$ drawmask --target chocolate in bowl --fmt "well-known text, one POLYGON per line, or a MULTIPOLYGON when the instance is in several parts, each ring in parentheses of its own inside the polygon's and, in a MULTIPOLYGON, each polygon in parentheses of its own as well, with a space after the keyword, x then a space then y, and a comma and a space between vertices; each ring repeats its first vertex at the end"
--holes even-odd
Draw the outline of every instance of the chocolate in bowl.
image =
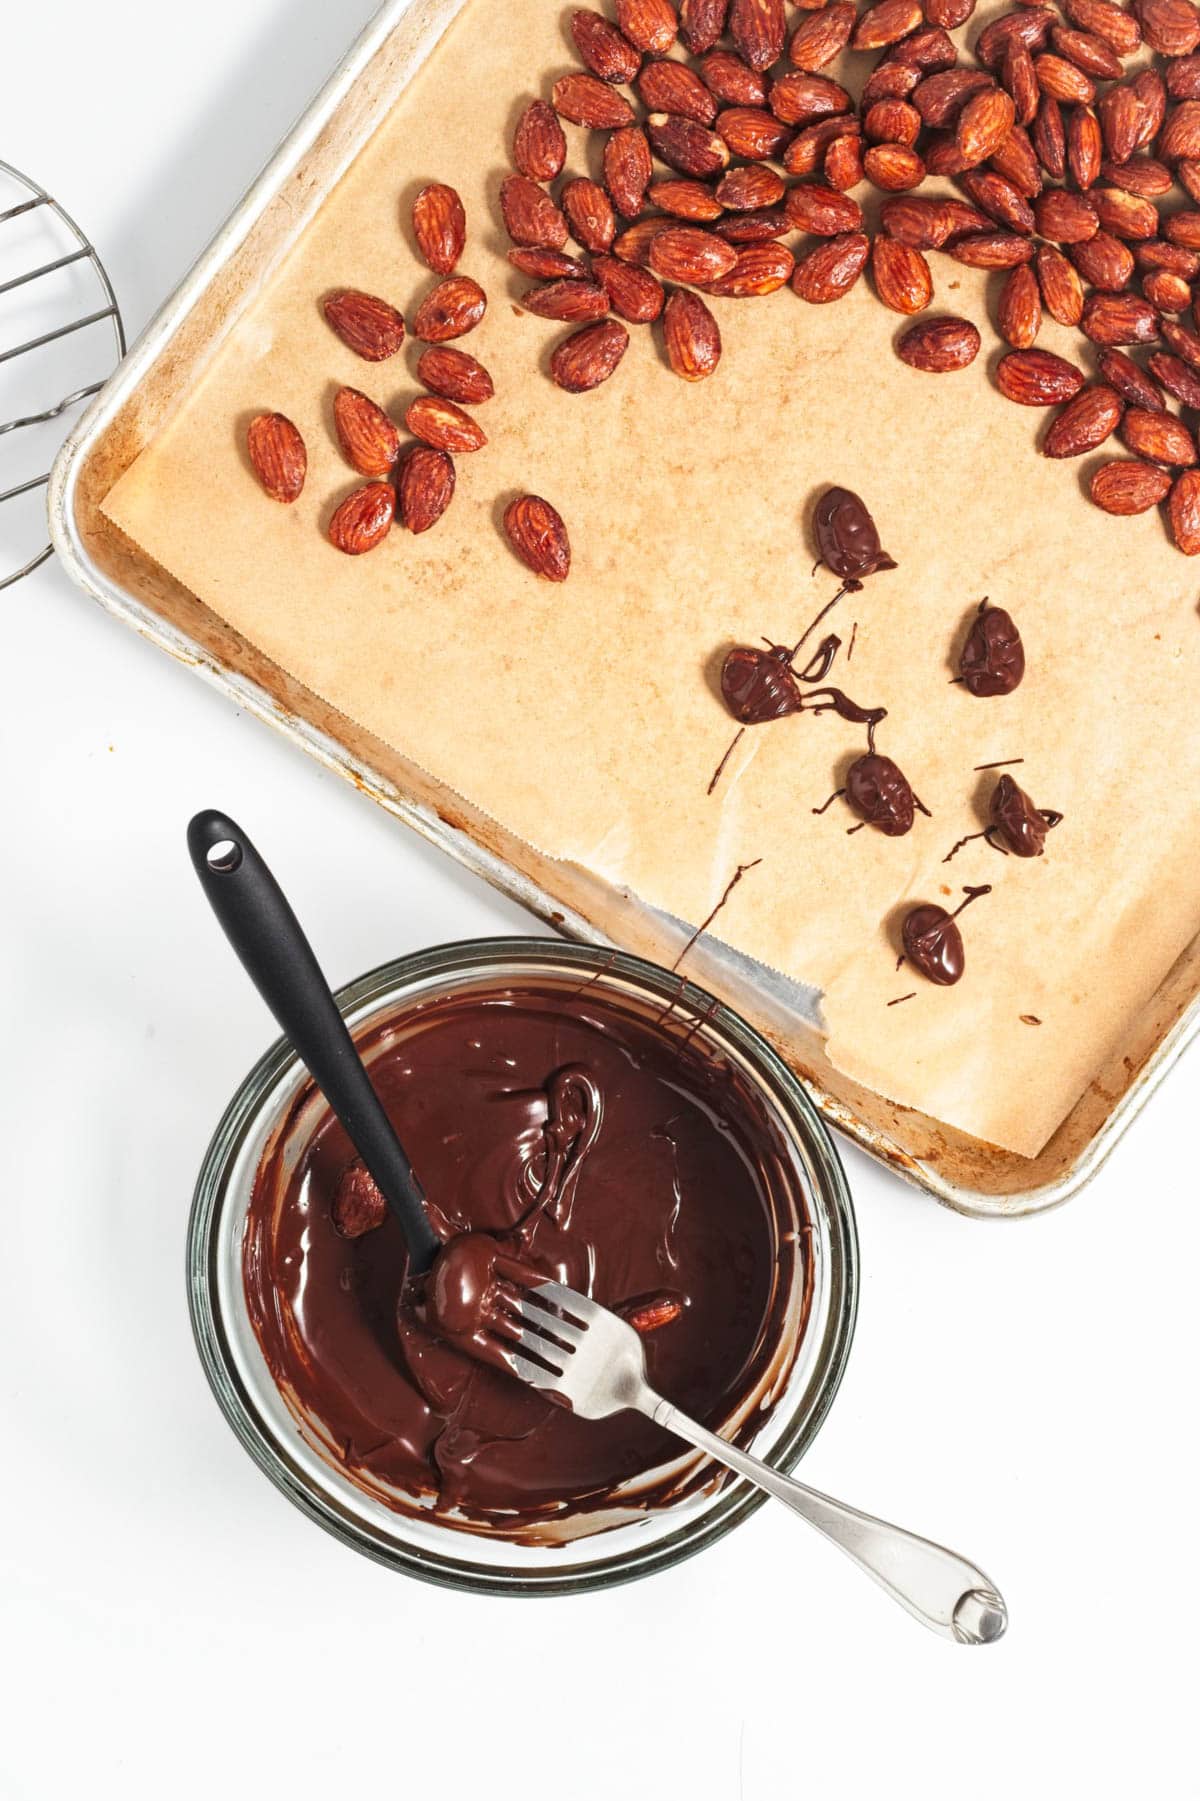
MULTIPOLYGON (((504 1234, 539 1266, 619 1308, 664 1291, 682 1302, 679 1316, 645 1338, 650 1381, 712 1426, 785 1467, 811 1439, 835 1390, 852 1331, 856 1256, 847 1196, 833 1147, 798 1085, 749 1026, 678 976, 619 954, 531 939, 448 946, 376 972, 339 997, 447 1236, 470 1226, 504 1234), (600 1101, 598 1120, 579 1122, 583 1156, 555 1158, 555 1077, 587 1074, 600 1101)), ((354 1151, 283 1045, 251 1074, 217 1134, 198 1188, 191 1235, 193 1320, 206 1369, 230 1421, 266 1471, 308 1512, 361 1550, 438 1580, 521 1592, 589 1586, 659 1567, 737 1523, 758 1499, 651 1424, 627 1413, 598 1423, 578 1419, 461 1354, 431 1329, 420 1286, 406 1288, 403 1240, 392 1219, 351 1241, 337 1233, 330 1204, 354 1151)))

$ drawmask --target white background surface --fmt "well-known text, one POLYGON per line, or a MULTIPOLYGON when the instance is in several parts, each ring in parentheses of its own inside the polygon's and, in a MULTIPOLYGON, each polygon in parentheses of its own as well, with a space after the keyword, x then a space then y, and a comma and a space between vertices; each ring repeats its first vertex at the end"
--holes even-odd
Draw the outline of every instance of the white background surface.
MULTIPOLYGON (((293 896, 335 981, 436 939, 529 927, 525 917, 100 613, 51 564, 0 600, 5 820, 0 845, 4 1255, 0 1255, 0 1606, 0 1793, 5 1800, 276 1794, 300 1801, 346 1791, 463 1796, 773 1801, 778 1796, 1195 1796, 1196 1185, 1194 1140, 1200 1057, 1179 1068, 1088 1192, 1054 1216, 997 1227, 964 1222, 845 1151, 858 1208, 864 1277, 858 1336, 839 1401, 803 1471, 809 1481, 954 1544, 980 1561, 1006 1591, 1014 1623, 1001 1647, 969 1653, 928 1636, 791 1516, 771 1507, 704 1557, 645 1583, 595 1597, 528 1604, 444 1594, 377 1569, 309 1525, 257 1472, 216 1411, 191 1346, 182 1273, 190 1185, 209 1134, 234 1085, 272 1035, 267 1017, 207 915, 184 856, 183 826, 198 805, 224 805, 254 833, 293 896)), ((369 0, 213 0, 190 14, 136 0, 4 9, 0 154, 54 188, 100 243, 134 333, 183 272, 370 11, 369 0)))

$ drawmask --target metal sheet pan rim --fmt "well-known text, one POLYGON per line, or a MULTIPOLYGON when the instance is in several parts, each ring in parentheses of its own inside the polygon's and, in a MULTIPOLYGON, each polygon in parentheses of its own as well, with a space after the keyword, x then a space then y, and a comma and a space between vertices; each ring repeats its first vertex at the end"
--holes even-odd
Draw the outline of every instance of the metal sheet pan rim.
MULTIPOLYGON (((569 937, 602 945, 613 942, 583 917, 425 807, 415 804, 332 738, 283 709, 264 688, 216 662, 206 651, 105 575, 88 554, 75 520, 74 499, 80 467, 144 374, 160 356, 209 283, 230 258, 411 5, 413 0, 386 0, 206 248, 147 326, 66 439, 52 468, 47 497, 51 540, 72 580, 109 612, 195 671, 244 710, 280 731, 326 768, 359 786, 381 805, 457 861, 569 937)), ((947 1181, 931 1164, 912 1158, 816 1083, 803 1084, 826 1119, 886 1168, 965 1216, 982 1219, 1023 1217, 1061 1205, 1093 1178, 1129 1125, 1185 1049, 1200 1033, 1200 994, 1187 1007, 1070 1168, 1058 1180, 1012 1194, 996 1195, 947 1181)))

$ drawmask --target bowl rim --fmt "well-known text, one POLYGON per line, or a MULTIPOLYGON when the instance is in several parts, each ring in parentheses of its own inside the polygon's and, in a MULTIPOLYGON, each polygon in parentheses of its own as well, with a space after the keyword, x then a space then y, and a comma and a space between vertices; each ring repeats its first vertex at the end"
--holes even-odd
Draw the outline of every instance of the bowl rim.
MULTIPOLYGON (((763 1504, 766 1494, 740 1477, 727 1481, 707 1509, 641 1549, 628 1547, 612 1559, 569 1566, 570 1542, 555 1551, 556 1567, 511 1569, 471 1559, 472 1534, 448 1528, 445 1555, 413 1544, 377 1541, 327 1494, 314 1492, 302 1470, 260 1418, 241 1378, 216 1297, 221 1215, 233 1170, 249 1136, 261 1128, 263 1105, 289 1075, 303 1066, 287 1040, 279 1037, 240 1081, 207 1146, 194 1189, 187 1233, 187 1288, 192 1333, 206 1378, 227 1421, 256 1464, 296 1507, 342 1543, 383 1565, 441 1586, 474 1593, 548 1595, 604 1589, 669 1567, 719 1540, 763 1504)), ((793 1421, 770 1452, 773 1466, 790 1471, 813 1442, 840 1387, 854 1333, 859 1292, 857 1227, 847 1180, 830 1132, 802 1086, 762 1035, 708 991, 660 965, 628 953, 555 939, 507 935, 450 941, 387 961, 334 991, 344 1017, 369 1016, 395 989, 442 975, 493 974, 503 965, 569 967, 614 974, 657 990, 667 978, 679 1004, 700 1011, 758 1063, 791 1109, 813 1179, 817 1182, 828 1233, 830 1304, 816 1368, 820 1375, 816 1396, 804 1416, 793 1421)))

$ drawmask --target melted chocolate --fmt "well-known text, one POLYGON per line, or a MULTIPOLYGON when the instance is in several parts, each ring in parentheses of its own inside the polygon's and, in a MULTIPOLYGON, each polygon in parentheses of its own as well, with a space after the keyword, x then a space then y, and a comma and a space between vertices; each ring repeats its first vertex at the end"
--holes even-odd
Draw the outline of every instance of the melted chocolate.
POLYGON ((784 645, 772 645, 766 651, 750 646, 736 646, 726 655, 721 674, 722 695, 731 714, 743 725, 762 724, 785 717, 800 710, 800 692, 791 663, 792 652, 784 645))
POLYGON ((965 957, 961 932, 956 922, 958 914, 975 899, 992 891, 989 885, 964 889, 965 898, 953 914, 938 905, 926 904, 912 909, 904 918, 902 930, 905 958, 922 974, 937 985, 953 985, 959 981, 964 971, 965 957))
POLYGON ((1051 809, 1037 809, 1028 795, 1011 777, 1006 774, 999 778, 991 799, 989 838, 994 834, 1007 849, 1019 857, 1030 858, 1043 855, 1046 833, 1061 822, 1063 815, 1051 809))
POLYGON ((855 761, 847 772, 846 793, 848 803, 864 823, 876 826, 888 837, 904 836, 913 826, 916 809, 927 812, 916 797, 905 775, 891 759, 878 753, 870 752, 855 761))
POLYGON ((833 634, 829 634, 823 640, 804 669, 796 674, 799 682, 820 682, 824 680, 833 664, 841 642, 840 638, 833 634))
POLYGON ((326 1455, 363 1489, 401 1512, 430 1501, 456 1525, 514 1536, 544 1536, 563 1515, 608 1507, 621 1484, 636 1484, 631 1504, 658 1505, 697 1481, 694 1464, 679 1475, 680 1442, 632 1412, 595 1422, 577 1418, 478 1359, 509 1280, 560 1279, 645 1322, 649 1380, 710 1426, 745 1418, 741 1438, 759 1421, 758 1402, 793 1357, 796 1296, 807 1294, 805 1206, 779 1133, 744 1077, 693 1035, 698 1023, 633 1000, 548 979, 536 986, 494 986, 410 1006, 364 1042, 375 1086, 399 1130, 427 1195, 434 1227, 447 1244, 428 1277, 409 1280, 403 1235, 391 1214, 351 1239, 338 1230, 332 1212, 355 1161, 350 1143, 309 1085, 297 1099, 260 1164, 247 1218, 242 1265, 249 1313, 265 1358, 288 1404, 326 1455))
POLYGON ((877 529, 870 513, 860 498, 849 490, 832 486, 817 501, 814 517, 814 527, 821 561, 843 581, 843 593, 861 590, 863 578, 882 570, 895 569, 896 563, 881 548, 877 529))
POLYGON ((820 713, 832 710, 847 721, 867 724, 869 750, 874 753, 874 736, 877 725, 887 716, 887 708, 863 708, 837 687, 825 687, 811 690, 801 695, 799 710, 820 713))
POLYGON ((981 604, 966 639, 960 658, 961 680, 973 695, 983 697, 1007 695, 1018 687, 1025 672, 1025 655, 1019 632, 1008 612, 998 607, 991 607, 986 599, 981 604))

